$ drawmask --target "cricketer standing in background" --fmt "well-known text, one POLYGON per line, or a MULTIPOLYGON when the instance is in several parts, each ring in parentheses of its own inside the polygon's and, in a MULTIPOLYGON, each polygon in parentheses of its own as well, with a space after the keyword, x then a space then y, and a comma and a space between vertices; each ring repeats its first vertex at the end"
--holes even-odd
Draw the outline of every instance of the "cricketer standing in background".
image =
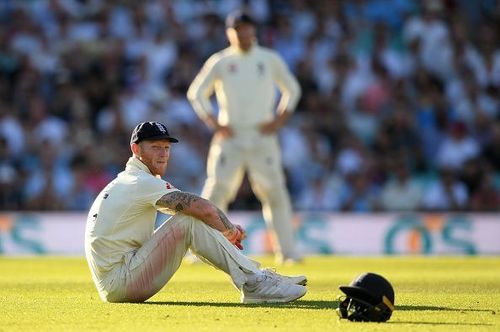
POLYGON ((256 25, 251 17, 241 12, 235 12, 228 16, 226 22, 226 33, 230 44, 228 48, 216 53, 209 58, 190 86, 187 96, 197 114, 214 133, 207 161, 207 179, 201 196, 211 201, 223 211, 227 211, 229 203, 234 200, 246 171, 248 174, 252 189, 262 205, 263 216, 269 229, 273 231, 274 238, 273 247, 278 262, 299 262, 302 258, 296 247, 292 222, 292 208, 281 161, 281 154, 277 133, 295 109, 299 99, 301 91, 297 80, 290 72, 282 58, 275 51, 258 45, 256 39, 256 25), (220 113, 215 117, 209 98, 215 91, 220 113), (276 87, 282 92, 276 112, 276 87))
POLYGON ((85 236, 85 250, 92 277, 102 300, 109 302, 143 302, 155 294, 168 282, 180 265, 188 249, 204 261, 229 275, 235 287, 241 291, 241 302, 246 303, 275 303, 292 301, 303 296, 306 292, 304 276, 290 277, 279 275, 271 269, 260 269, 258 264, 240 253, 245 232, 241 227, 231 223, 222 211, 206 199, 181 191, 162 179, 169 161, 171 144, 179 141, 171 137, 165 125, 157 122, 145 122, 136 126, 131 136, 130 145, 133 155, 129 159, 124 170, 104 188, 95 200, 88 214, 85 236), (174 215, 154 231, 157 210, 174 215))

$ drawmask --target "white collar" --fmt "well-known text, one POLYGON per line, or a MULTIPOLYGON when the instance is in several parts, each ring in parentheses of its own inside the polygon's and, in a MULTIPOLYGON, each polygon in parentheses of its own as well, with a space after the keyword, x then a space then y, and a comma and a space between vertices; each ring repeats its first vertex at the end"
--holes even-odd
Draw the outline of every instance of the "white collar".
POLYGON ((158 178, 161 178, 161 176, 157 175, 153 175, 147 166, 139 159, 135 156, 131 156, 133 157, 130 157, 126 164, 126 166, 125 170, 139 170, 147 172, 149 174, 158 178))

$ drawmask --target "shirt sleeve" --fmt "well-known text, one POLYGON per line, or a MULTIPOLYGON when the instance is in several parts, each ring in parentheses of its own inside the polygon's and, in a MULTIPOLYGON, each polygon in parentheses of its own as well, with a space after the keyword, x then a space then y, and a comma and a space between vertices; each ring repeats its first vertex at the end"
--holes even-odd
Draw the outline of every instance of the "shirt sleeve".
POLYGON ((294 112, 299 100, 301 94, 301 90, 300 85, 295 77, 291 72, 281 57, 276 53, 274 51, 272 57, 273 73, 275 81, 278 86, 281 93, 281 96, 278 107, 279 110, 286 110, 290 112, 294 112))
POLYGON ((187 92, 187 97, 196 113, 201 119, 205 119, 209 115, 213 113, 213 110, 210 101, 210 96, 213 95, 215 82, 218 76, 217 73, 217 64, 220 58, 217 54, 209 58, 204 65, 191 84, 187 92))
POLYGON ((180 191, 169 183, 160 178, 149 176, 148 178, 143 180, 140 184, 139 193, 139 199, 143 204, 153 206, 157 209, 156 203, 160 198, 166 194, 173 192, 180 191))

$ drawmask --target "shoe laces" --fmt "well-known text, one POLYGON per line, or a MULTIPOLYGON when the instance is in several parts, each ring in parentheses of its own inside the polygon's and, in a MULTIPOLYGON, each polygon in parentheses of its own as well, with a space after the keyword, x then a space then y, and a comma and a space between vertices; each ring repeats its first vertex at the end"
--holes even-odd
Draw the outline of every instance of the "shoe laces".
POLYGON ((276 269, 274 268, 269 267, 262 270, 263 274, 270 276, 270 277, 282 279, 284 277, 276 272, 276 269))
POLYGON ((281 283, 282 281, 280 277, 274 273, 266 273, 264 272, 259 279, 260 282, 265 282, 263 281, 269 280, 271 285, 274 286, 275 286, 281 283))

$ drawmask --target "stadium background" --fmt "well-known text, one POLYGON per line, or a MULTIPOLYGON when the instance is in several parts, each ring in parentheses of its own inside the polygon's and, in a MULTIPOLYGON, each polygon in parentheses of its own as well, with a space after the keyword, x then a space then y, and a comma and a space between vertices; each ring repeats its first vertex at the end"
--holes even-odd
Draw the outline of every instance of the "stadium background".
MULTIPOLYGON (((500 232, 500 1, 433 0, 429 1, 384 0, 362 1, 228 1, 26 0, 0 1, 0 253, 74 253, 71 245, 79 243, 86 210, 102 187, 121 170, 130 153, 128 142, 131 130, 139 121, 158 120, 166 123, 172 133, 182 141, 174 150, 166 178, 180 189, 198 194, 205 178, 205 162, 210 134, 193 112, 185 97, 187 87, 205 59, 213 52, 226 47, 223 16, 235 8, 246 7, 260 23, 260 43, 278 50, 298 78, 304 91, 297 111, 281 134, 283 155, 299 233, 312 241, 300 241, 307 252, 390 253, 381 243, 393 227, 403 229, 397 252, 482 254, 500 253, 500 246, 491 236, 500 232), (369 236, 372 228, 387 231, 375 239, 375 247, 362 249, 337 247, 338 240, 363 229, 369 236), (62 241, 71 247, 52 249, 53 243, 62 241), (330 244, 327 249, 317 245, 323 240, 330 244), (59 232, 52 225, 62 220, 59 232), (480 246, 490 242, 489 250, 480 246)), ((248 226, 263 224, 257 213, 260 207, 246 181, 231 208, 236 219, 248 226)), ((256 240, 255 253, 266 249, 267 235, 255 233, 256 240)))

